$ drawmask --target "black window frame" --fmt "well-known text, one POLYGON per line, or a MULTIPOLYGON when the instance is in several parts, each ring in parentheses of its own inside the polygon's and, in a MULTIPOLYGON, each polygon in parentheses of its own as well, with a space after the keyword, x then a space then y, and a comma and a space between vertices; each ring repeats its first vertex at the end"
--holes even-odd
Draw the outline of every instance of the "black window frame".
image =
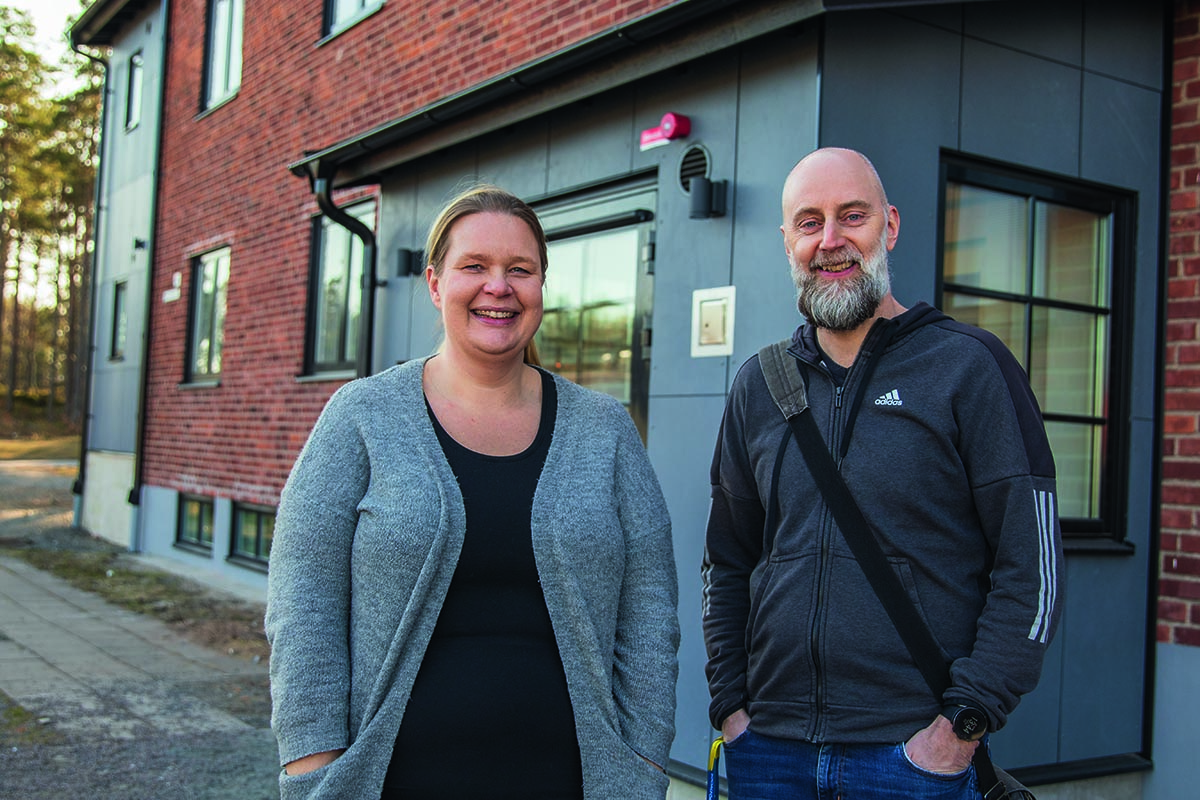
POLYGON ((125 357, 125 347, 127 339, 128 315, 128 281, 116 281, 113 286, 112 324, 110 334, 110 345, 108 359, 112 361, 123 361, 125 357))
MULTIPOLYGON (((331 361, 318 361, 318 322, 323 309, 321 289, 325 272, 325 225, 339 225, 327 215, 318 215, 312 218, 310 238, 310 255, 308 289, 306 304, 305 348, 303 371, 305 375, 339 374, 356 370, 359 344, 359 336, 345 337, 345 323, 350 313, 349 299, 351 291, 347 292, 346 303, 343 309, 342 340, 339 347, 339 359, 331 361)), ((340 207, 343 212, 355 217, 357 211, 370 207, 371 229, 377 228, 378 201, 373 197, 352 202, 340 207)), ((371 268, 366 262, 365 244, 352 232, 346 230, 348 247, 359 249, 362 271, 371 268)), ((363 293, 370 290, 363 286, 360 274, 359 309, 359 325, 364 324, 362 305, 366 298, 363 293)), ((353 263, 353 251, 347 254, 347 264, 353 263)))
MULTIPOLYGON (((223 246, 192 257, 190 287, 187 320, 184 373, 184 383, 206 383, 219 382, 221 375, 221 367, 212 369, 213 353, 211 349, 208 358, 208 368, 203 371, 197 370, 195 365, 200 293, 203 285, 202 272, 207 257, 219 253, 225 253, 228 259, 230 272, 232 267, 232 248, 223 246)), ((224 348, 224 331, 227 318, 227 297, 221 308, 221 345, 219 349, 223 362, 224 348)), ((216 334, 215 320, 210 322, 211 336, 216 334)), ((213 307, 214 316, 217 307, 214 302, 213 307)), ((227 277, 226 290, 229 285, 227 277)))
POLYGON ((265 569, 269 562, 270 543, 263 554, 264 521, 270 518, 272 535, 267 542, 273 542, 274 524, 277 512, 275 508, 257 504, 236 502, 232 504, 229 552, 229 560, 239 563, 265 569), (255 519, 255 551, 251 553, 240 549, 242 522, 244 515, 253 515, 255 519))
POLYGON ((206 554, 211 554, 215 538, 215 501, 213 497, 191 494, 180 494, 178 505, 176 522, 175 545, 180 548, 206 554), (187 536, 188 509, 191 504, 197 505, 199 512, 199 530, 195 536, 187 536), (204 529, 205 517, 207 517, 209 539, 205 541, 202 534, 204 529))
MULTIPOLYGON (((940 166, 937 229, 937 259, 935 303, 941 309, 946 288, 958 293, 1025 304, 1026 320, 1034 306, 1100 313, 1073 303, 1024 296, 945 282, 946 193, 950 182, 1016 195, 1110 216, 1111 224, 1111 253, 1106 333, 1108 338, 1106 412, 1101 418, 1105 427, 1101 455, 1098 517, 1059 517, 1064 538, 1074 548, 1092 545, 1102 549, 1125 542, 1128 525, 1129 458, 1131 430, 1128 418, 1131 396, 1133 294, 1132 287, 1136 263, 1137 198, 1134 193, 1116 187, 943 150, 940 166)), ((1081 416, 1043 412, 1044 421, 1080 422, 1081 416)), ((1028 363, 1028 354, 1015 353, 1022 366, 1028 363)))

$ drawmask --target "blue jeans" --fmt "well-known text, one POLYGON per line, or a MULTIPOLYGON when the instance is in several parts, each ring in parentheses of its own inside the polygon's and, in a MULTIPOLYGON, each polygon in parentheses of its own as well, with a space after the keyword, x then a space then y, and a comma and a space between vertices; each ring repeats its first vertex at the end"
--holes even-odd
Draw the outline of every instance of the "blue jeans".
POLYGON ((895 800, 900 797, 927 800, 980 800, 973 765, 962 772, 948 775, 929 772, 913 764, 906 754, 903 743, 888 745, 854 745, 814 744, 759 735, 749 730, 724 747, 730 800, 895 800))

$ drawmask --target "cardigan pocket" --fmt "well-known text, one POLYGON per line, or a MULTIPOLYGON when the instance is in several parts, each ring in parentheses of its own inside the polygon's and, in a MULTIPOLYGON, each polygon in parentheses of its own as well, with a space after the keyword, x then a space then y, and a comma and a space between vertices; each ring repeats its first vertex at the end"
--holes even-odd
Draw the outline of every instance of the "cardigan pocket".
POLYGON ((310 772, 298 775, 290 775, 281 769, 279 780, 280 800, 303 800, 314 796, 314 792, 320 785, 336 761, 330 763, 310 772))

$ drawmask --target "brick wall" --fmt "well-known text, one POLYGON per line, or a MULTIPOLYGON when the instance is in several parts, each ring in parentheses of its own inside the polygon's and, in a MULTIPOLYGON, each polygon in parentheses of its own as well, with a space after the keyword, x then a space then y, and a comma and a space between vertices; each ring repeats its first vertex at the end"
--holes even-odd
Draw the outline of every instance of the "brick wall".
POLYGON ((1161 531, 1161 557, 1157 640, 1200 646, 1200 1, 1188 0, 1175 6, 1173 108, 1171 143, 1170 212, 1161 531))
POLYGON ((297 382, 303 366, 310 221, 317 208, 307 184, 285 168, 309 151, 323 148, 672 3, 668 0, 513 0, 388 2, 366 20, 321 44, 321 2, 260 4, 245 7, 242 83, 236 97, 215 108, 201 111, 206 0, 171 2, 158 232, 155 244, 144 478, 150 485, 273 505, 297 452, 336 382, 297 382), (232 249, 221 381, 217 387, 183 386, 191 258, 222 245, 232 249), (162 298, 179 272, 182 297, 170 303, 162 298))

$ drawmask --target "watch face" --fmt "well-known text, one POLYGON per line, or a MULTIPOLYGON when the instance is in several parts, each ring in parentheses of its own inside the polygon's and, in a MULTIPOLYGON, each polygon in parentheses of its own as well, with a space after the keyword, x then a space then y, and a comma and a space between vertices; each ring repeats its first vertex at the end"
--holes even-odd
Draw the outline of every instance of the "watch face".
POLYGON ((961 739, 967 741, 976 741, 982 738, 987 731, 987 719, 985 714, 978 709, 964 706, 960 708, 954 716, 953 727, 955 734, 961 739))

